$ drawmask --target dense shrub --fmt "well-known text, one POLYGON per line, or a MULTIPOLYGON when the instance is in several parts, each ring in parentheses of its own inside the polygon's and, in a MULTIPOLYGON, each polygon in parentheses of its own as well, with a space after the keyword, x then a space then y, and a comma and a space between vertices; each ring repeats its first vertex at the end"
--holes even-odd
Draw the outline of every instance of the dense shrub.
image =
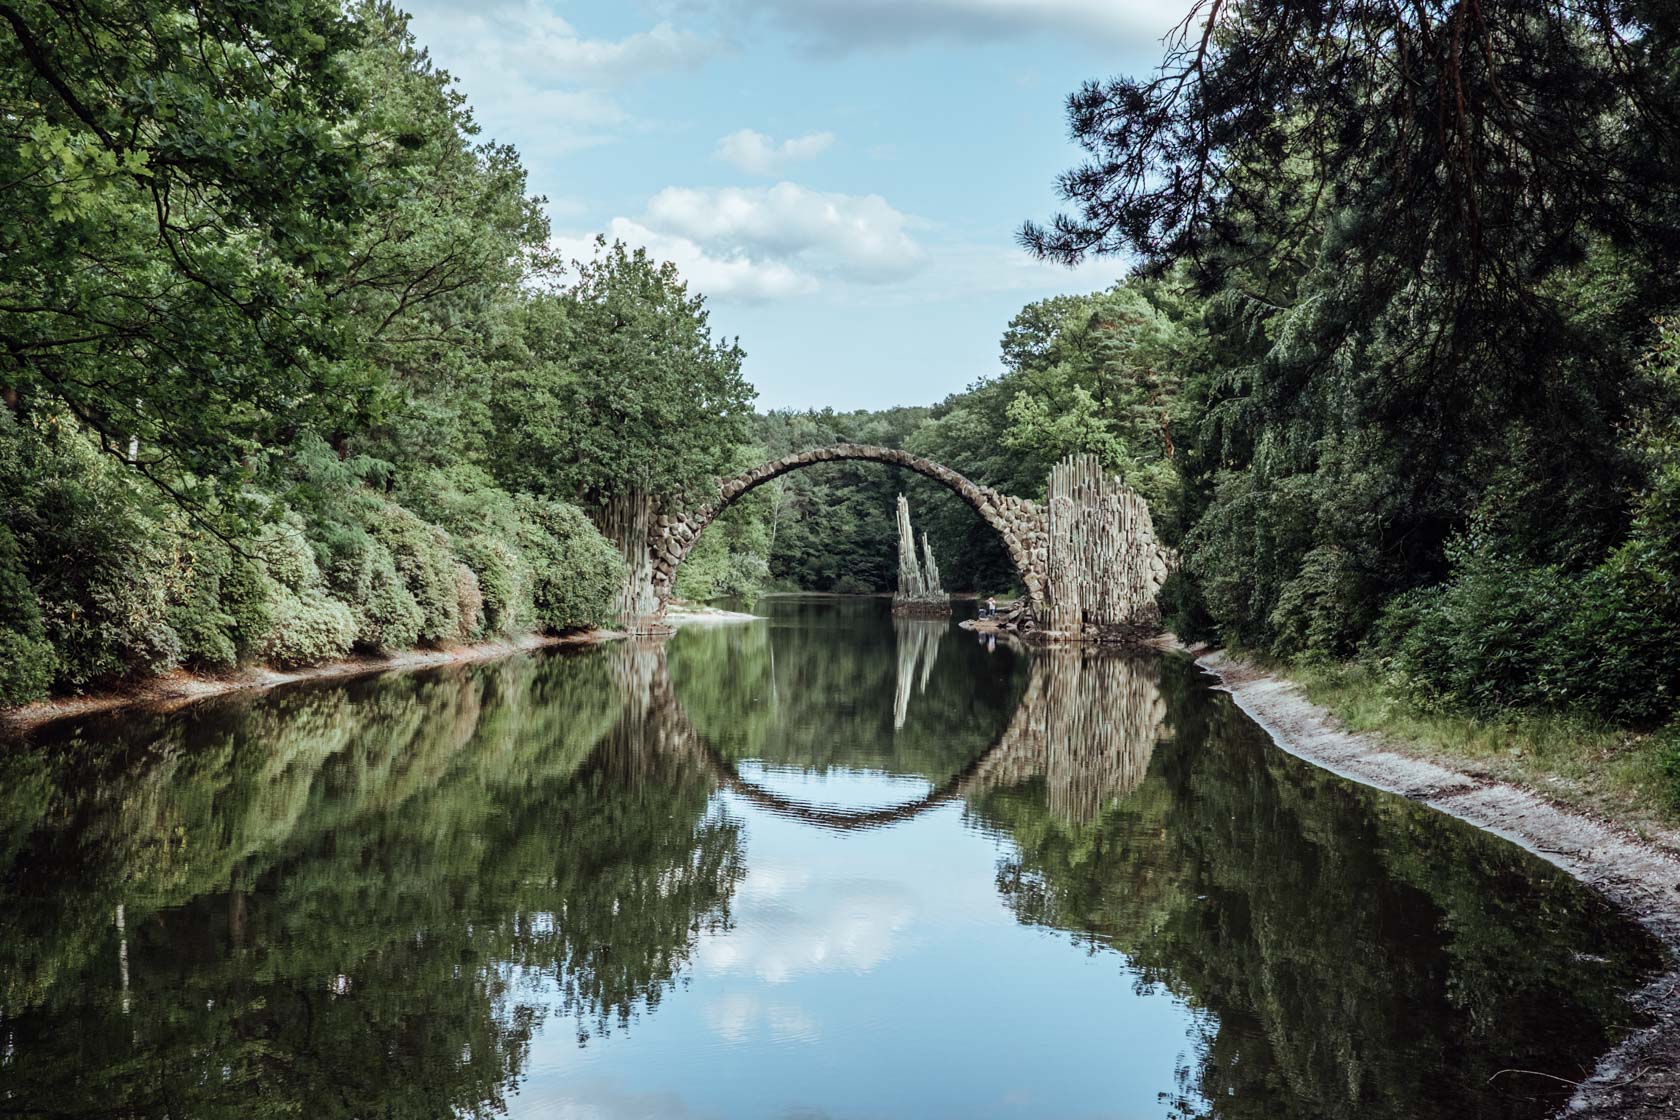
POLYGON ((168 581, 169 591, 168 621, 180 637, 183 663, 197 667, 227 669, 253 657, 268 634, 273 620, 270 596, 262 570, 241 552, 247 546, 229 543, 196 530, 178 531, 174 537, 174 565, 168 581))
POLYGON ((459 623, 458 636, 464 639, 476 638, 484 634, 484 618, 483 599, 478 578, 468 565, 459 562, 455 563, 455 581, 457 612, 459 623))
POLYGON ((1297 575, 1283 583, 1269 621, 1275 636, 1274 649, 1281 654, 1296 653, 1312 657, 1333 657, 1349 652, 1370 623, 1371 596, 1349 551, 1328 544, 1312 549, 1303 557, 1297 575))
POLYGON ((342 658, 351 650, 358 629, 350 607, 329 595, 313 551, 304 535, 302 519, 290 512, 277 524, 267 527, 257 544, 265 573, 272 620, 259 651, 263 659, 281 667, 296 667, 342 658))
POLYGON ((167 579, 172 569, 173 543, 149 493, 139 490, 122 466, 100 452, 68 419, 47 416, 32 432, 13 428, 31 485, 8 496, 10 526, 39 604, 45 636, 57 653, 55 687, 76 690, 136 673, 160 672, 178 664, 182 653, 180 638, 169 622, 167 579))
POLYGON ((47 640, 36 595, 27 580, 14 538, 4 525, 0 525, 0 706, 21 704, 45 695, 55 671, 55 654, 47 640))
POLYGON ((531 569, 522 552, 510 541, 484 532, 457 542, 457 549, 463 560, 477 575, 483 613, 482 632, 494 634, 514 634, 533 625, 532 586, 533 581, 531 569))
POLYGON ((231 542, 194 522, 139 483, 126 464, 96 447, 72 418, 49 415, 23 419, 0 410, 0 706, 21 703, 57 689, 78 689, 179 665, 222 670, 255 658, 292 668, 341 658, 352 650, 389 651, 541 628, 572 629, 604 620, 624 575, 618 554, 576 507, 562 502, 510 495, 470 466, 427 472, 408 490, 397 490, 386 462, 343 456, 311 436, 257 479, 243 500, 260 527, 231 542), (391 492, 426 505, 426 517, 391 499, 391 492))
POLYGON ((324 575, 331 592, 349 606, 356 623, 355 645, 371 651, 401 650, 416 645, 425 622, 424 612, 409 590, 389 549, 358 526, 335 526, 323 535, 322 550, 326 555, 324 575))
POLYGON ((1413 694, 1430 702, 1490 714, 1506 708, 1524 707, 1581 710, 1621 722, 1651 724, 1674 711, 1680 682, 1680 644, 1673 640, 1680 618, 1659 577, 1637 566, 1612 562, 1585 573, 1568 573, 1554 566, 1528 567, 1486 556, 1466 557, 1451 581, 1401 597, 1388 607, 1375 632, 1374 645, 1413 694))
POLYGON ((261 648, 263 658, 278 667, 296 667, 316 664, 342 658, 351 650, 356 634, 356 622, 349 607, 329 595, 319 587, 299 592, 277 585, 272 604, 273 617, 272 624, 261 648))
POLYGON ((523 496, 519 505, 523 519, 518 542, 532 569, 532 603, 535 624, 550 630, 566 630, 597 624, 609 616, 612 599, 627 577, 621 557, 578 508, 563 502, 523 496))
POLYGON ((222 611, 233 621, 228 633, 233 643, 237 660, 241 662, 254 658, 272 626, 273 614, 266 581, 259 566, 246 556, 236 555, 231 558, 228 570, 221 578, 219 599, 222 611))
POLYGON ((369 533, 387 549, 408 591, 422 614, 417 639, 432 644, 457 640, 463 635, 456 586, 456 562, 447 533, 394 503, 385 503, 371 520, 369 533))
POLYGON ((175 541, 175 561, 170 583, 171 589, 168 621, 180 637, 183 662, 190 665, 220 669, 230 668, 238 663, 240 651, 235 639, 236 618, 222 607, 222 583, 232 567, 232 552, 222 542, 202 539, 188 533, 175 541))

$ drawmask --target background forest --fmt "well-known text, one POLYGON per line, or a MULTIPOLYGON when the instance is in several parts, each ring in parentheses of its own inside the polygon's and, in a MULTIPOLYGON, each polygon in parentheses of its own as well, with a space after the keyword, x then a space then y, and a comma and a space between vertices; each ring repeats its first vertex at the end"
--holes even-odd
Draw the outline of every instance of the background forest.
MULTIPOLYGON (((183 665, 285 664, 601 621, 621 571, 586 513, 621 489, 677 493, 733 468, 840 438, 910 448, 1009 493, 1039 497, 1049 463, 1070 452, 1093 452, 1146 497, 1181 562, 1162 604, 1175 631, 1283 659, 1360 663, 1419 703, 1489 715, 1511 709, 1580 712, 1623 726, 1661 726, 1680 698, 1680 47, 1674 5, 1630 0, 1397 4, 1386 0, 1200 4, 1153 76, 1091 84, 1070 98, 1070 128, 1091 159, 1061 180, 1070 213, 1021 232, 1027 248, 1060 261, 1117 251, 1138 265, 1117 287, 1028 305, 1002 331, 1002 372, 927 408, 754 414, 737 343, 713 336, 702 300, 668 267, 616 244, 583 263, 556 261, 515 151, 479 140, 467 104, 386 4, 289 0, 247 8, 89 2, 0 6, 0 175, 8 185, 0 255, 0 705, 183 665)), ((1002 591, 1013 576, 983 524, 933 485, 866 465, 828 464, 763 485, 712 529, 680 573, 682 594, 889 590, 894 566, 892 500, 905 489, 954 588, 1002 591)))

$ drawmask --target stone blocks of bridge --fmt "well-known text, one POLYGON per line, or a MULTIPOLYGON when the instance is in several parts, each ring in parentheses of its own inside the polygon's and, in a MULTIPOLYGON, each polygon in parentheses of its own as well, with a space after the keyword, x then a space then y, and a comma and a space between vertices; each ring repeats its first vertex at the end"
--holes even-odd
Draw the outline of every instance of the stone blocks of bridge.
POLYGON ((656 623, 673 594, 677 570, 714 518, 754 489, 782 475, 825 462, 850 461, 878 462, 918 473, 952 490, 999 534, 1024 587, 1031 618, 1044 625, 1054 619, 1077 638, 1084 624, 1068 620, 1074 615, 1119 634, 1153 618, 1153 595, 1166 571, 1166 555, 1154 537, 1145 502, 1084 457, 1058 464, 1056 471, 1079 482, 1079 494, 1092 490, 1083 518, 1091 525, 1106 524, 1106 536, 1062 524, 1060 558, 1053 563, 1052 519, 1046 505, 978 485, 952 469, 901 449, 852 444, 837 444, 785 456, 721 481, 711 493, 675 503, 652 519, 647 532, 648 566, 657 609, 649 619, 628 621, 633 630, 656 623))

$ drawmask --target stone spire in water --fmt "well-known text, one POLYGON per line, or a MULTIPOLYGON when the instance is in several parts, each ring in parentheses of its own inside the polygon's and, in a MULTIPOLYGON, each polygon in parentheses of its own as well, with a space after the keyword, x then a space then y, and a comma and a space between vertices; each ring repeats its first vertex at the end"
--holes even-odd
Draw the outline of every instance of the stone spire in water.
POLYGON ((915 541, 907 499, 901 493, 897 500, 897 517, 899 533, 898 598, 921 598, 926 590, 921 570, 916 557, 915 541))
POLYGON ((949 597, 942 589, 938 571, 927 536, 923 534, 920 560, 917 554, 915 534, 911 522, 907 499, 901 493, 897 502, 897 516, 899 535, 898 591, 894 599, 894 613, 904 615, 922 615, 941 616, 949 614, 949 597))
POLYGON ((922 550, 923 562, 922 569, 924 586, 927 592, 935 594, 943 594, 939 572, 927 533, 924 529, 922 536, 922 550))

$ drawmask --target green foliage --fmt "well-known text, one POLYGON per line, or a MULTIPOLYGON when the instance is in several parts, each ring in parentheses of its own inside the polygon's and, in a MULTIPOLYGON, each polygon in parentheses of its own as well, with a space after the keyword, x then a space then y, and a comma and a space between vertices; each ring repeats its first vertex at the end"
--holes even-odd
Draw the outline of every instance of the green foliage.
POLYGON ((0 524, 0 707, 23 703, 44 696, 55 672, 55 654, 47 639, 38 601, 23 569, 16 542, 7 528, 0 524))
POLYGON ((671 264, 656 262, 643 251, 601 241, 595 259, 577 263, 577 280, 559 294, 526 296, 511 313, 505 341, 493 357, 498 369, 491 406, 496 435, 488 462, 505 486, 594 506, 629 488, 660 496, 690 491, 724 471, 747 436, 753 390, 739 373, 743 353, 734 342, 713 341, 702 297, 690 294, 671 264))
POLYGON ((325 579, 333 594, 343 600, 351 609, 356 621, 356 646, 374 651, 409 649, 419 643, 427 617, 399 571, 391 549, 360 525, 331 527, 323 535, 322 548, 326 555, 325 579))
POLYGON ((1680 655, 1672 638, 1680 613, 1654 596, 1648 582, 1609 567, 1574 575, 1553 566, 1526 568, 1492 554, 1463 555, 1452 581, 1401 597, 1388 607, 1373 641, 1414 695, 1489 715, 1510 707, 1574 708, 1626 723, 1654 723, 1672 712, 1680 695, 1680 655))
POLYGON ((252 656, 273 623, 260 571, 246 558, 236 554, 226 543, 198 532, 190 531, 177 536, 168 621, 181 637, 183 663, 197 667, 227 670, 252 656))
POLYGON ((181 656, 181 640, 169 621, 169 579, 173 565, 172 543, 162 514, 129 474, 100 453, 75 422, 54 412, 20 425, 7 416, 0 439, 8 448, 11 469, 0 481, 9 529, 38 604, 44 633, 56 653, 55 687, 70 690, 171 667, 181 656))
MULTIPOLYGON (((725 465, 745 438, 751 396, 734 342, 714 341, 703 304, 668 265, 614 244, 558 288, 545 219, 514 149, 481 141, 464 97, 408 33, 407 18, 386 0, 293 0, 255 14, 238 5, 84 0, 56 8, 30 0, 8 7, 0 33, 0 177, 12 187, 0 233, 0 410, 8 589, 6 702, 37 694, 47 665, 58 688, 81 688, 182 663, 223 670, 255 656, 298 666, 360 650, 386 651, 544 626, 569 629, 602 617, 620 561, 568 501, 594 502, 633 487, 668 494, 698 485, 725 465)), ((764 566, 725 561, 721 584, 743 589, 764 566)))
MULTIPOLYGON (((111 448, 137 438, 144 450, 134 465, 159 486, 202 491, 202 480, 237 477, 246 454, 306 419, 326 421, 353 411, 365 392, 364 368, 346 360, 355 339, 333 281, 353 266, 353 236, 364 217, 391 203, 369 174, 381 144, 362 122, 341 61, 356 37, 338 4, 326 0, 292 0, 270 5, 82 0, 64 6, 26 0, 8 7, 0 44, 0 178, 7 186, 6 220, 0 223, 0 349, 12 356, 2 377, 26 401, 39 397, 59 400, 111 448)), ((71 660, 73 679, 108 662, 95 656, 71 660)))
MULTIPOLYGON (((1508 705, 1580 707, 1618 719, 1655 720, 1674 703, 1673 663, 1657 636, 1673 631, 1677 593, 1674 332, 1660 323, 1657 351, 1646 359, 1651 321, 1672 309, 1677 291, 1675 24, 1657 4, 1489 2, 1468 22, 1452 3, 1228 4, 1212 37, 1170 36, 1165 70, 1183 82, 1128 78, 1086 86, 1069 101, 1070 122, 1093 162, 1061 182, 1075 209, 1050 227, 1022 230, 1029 248, 1068 261, 1092 251, 1135 253, 1143 275, 1175 282, 1201 305, 1163 364, 1178 371, 1176 512, 1157 518, 1170 541, 1183 532, 1184 577, 1173 589, 1175 625, 1283 656, 1351 657, 1373 634, 1423 696, 1485 712, 1508 705), (1547 119, 1545 136, 1521 123, 1547 119)), ((1060 404, 1014 403, 1019 428, 1051 444, 1102 447, 1113 430, 1077 395, 1060 404)), ((1042 358, 1048 308, 1017 322, 1005 350, 1042 358)))
POLYGON ((399 506, 385 503, 377 512, 370 527, 370 535, 386 548, 408 592, 421 613, 418 637, 422 642, 434 644, 456 640, 464 635, 456 586, 455 561, 447 533, 399 506))
POLYGON ((519 503, 523 517, 518 538, 531 570, 532 618, 536 624, 550 631, 571 630, 599 623, 608 617, 613 597, 626 579, 623 563, 616 550, 576 507, 560 501, 526 496, 519 503))
POLYGON ((279 667, 302 667, 340 659, 349 654, 357 632, 356 619, 346 605, 330 596, 319 586, 300 591, 281 586, 272 592, 270 628, 260 648, 263 659, 279 667))
POLYGON ((356 619, 348 606, 330 595, 303 530, 302 518, 290 513, 279 523, 269 527, 257 543, 261 565, 266 575, 272 621, 258 652, 265 660, 283 667, 305 666, 344 657, 349 652, 357 634, 356 619))
POLYGON ((516 544, 497 535, 477 534, 458 542, 457 547, 465 562, 477 576, 483 617, 482 626, 485 633, 507 635, 516 634, 533 623, 532 587, 533 577, 530 565, 516 544))

